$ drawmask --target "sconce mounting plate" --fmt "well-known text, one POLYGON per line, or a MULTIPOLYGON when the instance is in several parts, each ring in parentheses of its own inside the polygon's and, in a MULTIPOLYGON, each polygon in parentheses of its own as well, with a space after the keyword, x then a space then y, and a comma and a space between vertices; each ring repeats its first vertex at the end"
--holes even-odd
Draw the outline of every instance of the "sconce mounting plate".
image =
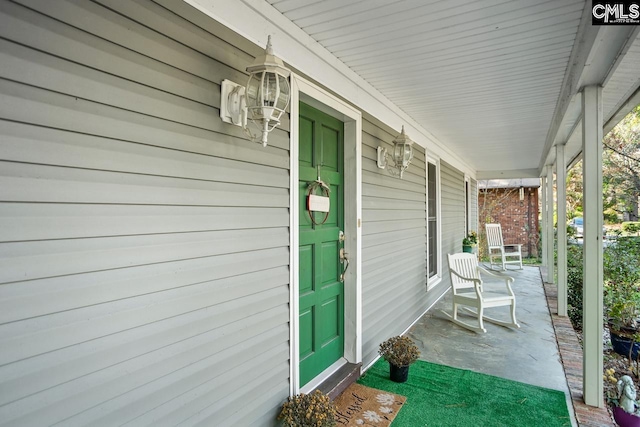
POLYGON ((387 149, 380 146, 378 146, 377 149, 377 164, 378 168, 383 169, 385 169, 387 165, 387 153, 388 155, 387 149))
POLYGON ((220 116, 224 123, 225 122, 239 126, 243 126, 242 107, 243 98, 245 90, 245 87, 232 81, 226 79, 222 81, 221 88, 221 99, 220 116))

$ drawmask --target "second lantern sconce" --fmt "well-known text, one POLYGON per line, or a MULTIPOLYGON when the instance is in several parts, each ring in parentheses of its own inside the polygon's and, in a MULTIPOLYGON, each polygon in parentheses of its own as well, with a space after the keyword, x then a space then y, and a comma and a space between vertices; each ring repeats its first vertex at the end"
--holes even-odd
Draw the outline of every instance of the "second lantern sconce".
POLYGON ((405 133, 403 126, 400 134, 393 141, 394 146, 392 153, 389 153, 387 149, 379 146, 377 149, 377 166, 381 169, 386 169, 391 175, 396 176, 402 179, 404 173, 409 166, 413 157, 413 150, 412 146, 413 142, 405 133))

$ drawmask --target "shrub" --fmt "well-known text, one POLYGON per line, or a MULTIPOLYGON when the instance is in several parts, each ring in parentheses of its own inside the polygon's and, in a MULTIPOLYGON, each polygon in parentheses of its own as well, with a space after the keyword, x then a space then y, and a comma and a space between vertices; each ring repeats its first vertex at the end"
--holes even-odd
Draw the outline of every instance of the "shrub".
POLYGON ((623 222, 622 225, 622 230, 630 234, 636 234, 640 232, 640 222, 636 221, 634 222, 623 222))
POLYGON ((583 304, 583 248, 579 245, 567 245, 567 269, 568 315, 575 330, 582 330, 583 304))
POLYGON ((620 237, 615 244, 604 249, 604 280, 613 283, 625 283, 634 284, 640 286, 640 238, 631 236, 633 237, 620 237))
POLYGON ((282 421, 282 425, 288 427, 332 427, 336 425, 335 417, 336 411, 335 406, 328 396, 317 390, 311 394, 301 394, 291 397, 283 404, 281 412, 277 419, 282 421))
POLYGON ((637 325, 637 319, 640 314, 640 239, 633 237, 619 238, 617 243, 606 248, 604 252, 604 286, 605 290, 604 301, 608 319, 617 332, 626 327, 635 329, 637 325))
MULTIPOLYGON (((640 237, 620 237, 616 243, 604 249, 603 254, 603 266, 605 295, 604 296, 605 308, 607 315, 616 317, 622 321, 640 310, 640 237)), ((576 330, 582 330, 583 304, 583 248, 579 245, 567 245, 568 306, 568 314, 573 325, 576 330)))
POLYGON ((379 353, 386 361, 396 366, 408 366, 413 363, 419 358, 420 354, 418 347, 415 344, 408 336, 395 336, 380 344, 379 353))
POLYGON ((610 208, 605 210, 603 214, 604 216, 604 221, 608 224, 615 224, 621 222, 618 218, 618 212, 613 209, 610 208))

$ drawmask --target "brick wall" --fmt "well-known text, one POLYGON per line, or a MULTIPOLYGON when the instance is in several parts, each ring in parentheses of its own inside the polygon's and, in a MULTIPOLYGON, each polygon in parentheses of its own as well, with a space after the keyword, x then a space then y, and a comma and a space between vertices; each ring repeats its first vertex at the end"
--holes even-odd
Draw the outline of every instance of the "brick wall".
POLYGON ((486 252, 486 242, 484 238, 484 223, 501 223, 504 243, 522 244, 523 256, 537 256, 539 240, 538 203, 538 188, 524 188, 524 198, 520 201, 520 188, 497 188, 495 189, 480 190, 478 198, 479 206, 479 225, 481 237, 480 247, 486 252))

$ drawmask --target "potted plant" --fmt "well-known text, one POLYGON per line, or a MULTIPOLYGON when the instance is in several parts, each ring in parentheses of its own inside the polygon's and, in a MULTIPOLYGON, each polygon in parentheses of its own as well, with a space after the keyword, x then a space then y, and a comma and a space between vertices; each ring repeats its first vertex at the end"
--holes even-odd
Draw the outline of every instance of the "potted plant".
POLYGON ((611 339, 613 349, 618 353, 628 357, 632 360, 637 360, 640 347, 640 332, 638 329, 638 317, 640 314, 640 290, 635 286, 631 284, 619 283, 605 283, 605 303, 607 314, 607 318, 611 339))
POLYGON ((465 238, 463 238, 462 242, 463 248, 463 252, 471 253, 473 252, 473 248, 476 244, 477 246, 478 238, 477 233, 474 231, 470 231, 465 238))
POLYGON ((332 427, 336 425, 335 414, 336 416, 336 407, 328 396, 317 390, 310 394, 301 394, 290 397, 283 403, 281 412, 278 417, 278 420, 282 421, 282 425, 288 427, 332 427))
POLYGON ((395 336, 387 340, 380 344, 379 353, 390 365, 390 379, 395 382, 406 382, 408 377, 409 366, 419 358, 420 354, 419 349, 409 337, 403 336, 395 336))
POLYGON ((607 248, 604 255, 604 274, 605 278, 604 289, 604 302, 613 349, 618 353, 628 357, 632 360, 638 360, 638 352, 640 348, 640 325, 638 320, 640 316, 640 269, 636 256, 640 252, 636 242, 622 240, 607 248))

